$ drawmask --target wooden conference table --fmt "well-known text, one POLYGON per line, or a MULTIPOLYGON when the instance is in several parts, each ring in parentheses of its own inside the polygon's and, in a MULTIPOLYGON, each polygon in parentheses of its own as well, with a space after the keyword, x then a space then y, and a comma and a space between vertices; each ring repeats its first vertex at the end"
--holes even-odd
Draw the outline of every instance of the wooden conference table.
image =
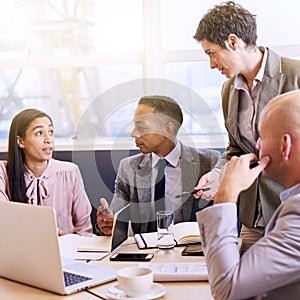
MULTIPOLYGON (((59 299, 70 300, 85 300, 108 299, 106 292, 110 286, 116 284, 116 280, 111 282, 91 288, 87 291, 79 292, 71 295, 63 296, 28 286, 15 282, 0 278, 0 299, 19 300, 29 299, 32 300, 42 300, 46 299, 53 300, 59 299)), ((156 300, 174 300, 178 299, 191 300, 198 299, 205 300, 209 300, 213 299, 210 292, 210 288, 208 282, 204 281, 205 282, 181 282, 159 282, 166 288, 166 294, 156 300)), ((201 257, 185 256, 181 256, 182 247, 176 247, 171 250, 163 250, 155 249, 139 250, 133 238, 131 236, 116 252, 150 252, 154 253, 154 257, 150 262, 196 262, 204 258, 201 257)), ((138 265, 138 262, 112 262, 109 260, 110 254, 104 258, 98 261, 89 262, 95 264, 104 264, 112 267, 119 268, 138 265)))

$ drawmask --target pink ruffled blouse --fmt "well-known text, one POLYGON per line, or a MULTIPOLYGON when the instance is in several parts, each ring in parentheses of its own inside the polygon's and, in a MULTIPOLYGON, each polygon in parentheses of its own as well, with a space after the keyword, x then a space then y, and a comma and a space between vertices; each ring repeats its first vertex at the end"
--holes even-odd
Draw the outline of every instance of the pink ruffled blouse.
MULTIPOLYGON (((91 211, 91 205, 89 200, 85 191, 84 185, 80 171, 76 164, 69 162, 50 159, 47 167, 43 174, 39 177, 35 177, 30 170, 26 169, 25 174, 25 180, 27 189, 26 192, 29 204, 53 207, 56 211, 57 227, 66 234, 75 233, 82 235, 92 235, 92 226, 90 217, 91 211)), ((0 161, 0 200, 10 201, 7 190, 8 186, 8 181, 6 169, 6 161, 0 161)))

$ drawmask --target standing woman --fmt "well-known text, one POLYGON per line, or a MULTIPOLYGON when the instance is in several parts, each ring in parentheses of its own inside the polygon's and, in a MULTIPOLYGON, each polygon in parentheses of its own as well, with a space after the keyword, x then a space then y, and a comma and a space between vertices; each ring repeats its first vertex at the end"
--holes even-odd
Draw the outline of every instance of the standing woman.
POLYGON ((7 161, 0 161, 0 200, 12 201, 44 206, 54 207, 56 213, 58 232, 59 235, 74 233, 82 235, 92 235, 92 228, 90 216, 91 210, 91 205, 85 191, 83 181, 78 166, 70 162, 56 160, 52 158, 54 147, 54 133, 52 120, 48 115, 41 111, 34 109, 25 109, 15 116, 12 122, 9 133, 8 156, 7 161))

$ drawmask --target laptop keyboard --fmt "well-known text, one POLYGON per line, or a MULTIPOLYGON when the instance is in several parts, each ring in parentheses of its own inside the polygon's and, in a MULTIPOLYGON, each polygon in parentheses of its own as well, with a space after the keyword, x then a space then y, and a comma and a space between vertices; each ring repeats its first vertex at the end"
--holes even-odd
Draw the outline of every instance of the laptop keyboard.
POLYGON ((154 281, 187 281, 185 280, 192 281, 198 281, 207 280, 208 277, 206 264, 203 260, 203 262, 181 262, 167 263, 169 262, 163 263, 146 263, 148 264, 142 263, 138 265, 148 267, 153 270, 154 274, 154 281))
POLYGON ((65 285, 66 287, 79 283, 92 279, 88 277, 76 274, 64 271, 64 277, 65 285))

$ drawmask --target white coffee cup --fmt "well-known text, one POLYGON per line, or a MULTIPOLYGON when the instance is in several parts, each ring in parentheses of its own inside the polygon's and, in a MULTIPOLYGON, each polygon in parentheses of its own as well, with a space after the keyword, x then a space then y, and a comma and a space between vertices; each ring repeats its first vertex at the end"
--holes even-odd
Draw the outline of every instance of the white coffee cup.
POLYGON ((137 297, 146 296, 150 291, 151 287, 153 283, 153 272, 150 268, 142 267, 129 267, 119 270, 117 273, 117 277, 120 289, 124 291, 127 296, 132 297, 137 297))

